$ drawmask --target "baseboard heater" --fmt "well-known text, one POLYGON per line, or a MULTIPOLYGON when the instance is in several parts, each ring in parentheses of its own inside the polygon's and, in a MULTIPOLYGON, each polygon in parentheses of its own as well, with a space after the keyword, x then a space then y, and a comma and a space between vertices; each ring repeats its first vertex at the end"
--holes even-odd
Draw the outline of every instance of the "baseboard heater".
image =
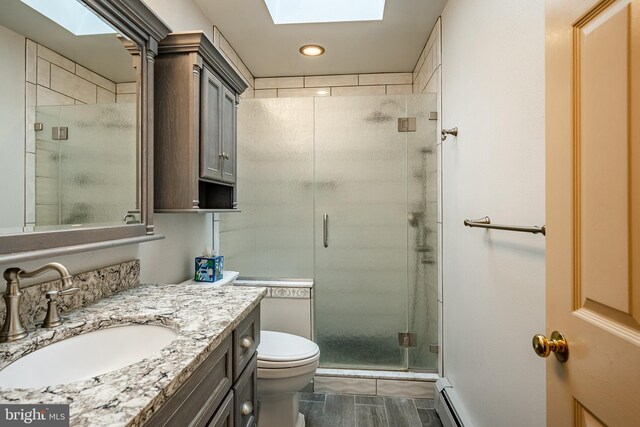
POLYGON ((441 378, 436 381, 435 409, 442 423, 443 427, 473 427, 473 426, 462 406, 453 387, 447 378, 441 378))

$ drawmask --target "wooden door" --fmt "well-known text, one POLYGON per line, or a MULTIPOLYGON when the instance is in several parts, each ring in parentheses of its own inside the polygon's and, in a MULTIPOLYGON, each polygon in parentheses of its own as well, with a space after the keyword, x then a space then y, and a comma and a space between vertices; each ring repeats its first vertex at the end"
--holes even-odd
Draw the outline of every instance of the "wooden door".
POLYGON ((202 73, 201 102, 201 144, 200 177, 218 181, 222 179, 222 165, 223 161, 222 146, 222 132, 220 124, 220 119, 222 112, 222 99, 224 87, 220 80, 208 69, 203 66, 202 73))
POLYGON ((547 301, 547 337, 554 329, 564 334, 568 343, 568 360, 563 364, 552 356, 547 359, 547 426, 640 426, 640 0, 546 0, 546 83, 547 301))

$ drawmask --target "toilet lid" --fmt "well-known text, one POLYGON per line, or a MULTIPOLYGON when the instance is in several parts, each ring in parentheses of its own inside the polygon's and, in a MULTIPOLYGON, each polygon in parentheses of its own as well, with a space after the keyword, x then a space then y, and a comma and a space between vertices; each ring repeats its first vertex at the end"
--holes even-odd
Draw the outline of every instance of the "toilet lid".
POLYGON ((272 331, 261 331, 260 339, 260 343, 258 347, 258 360, 277 362, 292 362, 312 358, 319 353, 319 348, 316 343, 302 337, 290 334, 272 331))

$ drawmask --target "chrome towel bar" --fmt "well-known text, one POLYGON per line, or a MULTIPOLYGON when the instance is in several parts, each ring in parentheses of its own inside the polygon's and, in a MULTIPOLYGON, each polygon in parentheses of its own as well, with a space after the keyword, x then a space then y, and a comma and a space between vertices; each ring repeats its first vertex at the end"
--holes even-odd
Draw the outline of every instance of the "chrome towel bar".
POLYGON ((529 227, 523 226, 501 225, 495 224, 491 224, 491 219, 487 216, 479 219, 473 220, 468 219, 464 220, 464 225, 470 227, 476 227, 490 229, 496 229, 509 231, 524 232, 536 234, 541 234, 546 236, 546 227, 544 224, 542 227, 534 226, 529 227))

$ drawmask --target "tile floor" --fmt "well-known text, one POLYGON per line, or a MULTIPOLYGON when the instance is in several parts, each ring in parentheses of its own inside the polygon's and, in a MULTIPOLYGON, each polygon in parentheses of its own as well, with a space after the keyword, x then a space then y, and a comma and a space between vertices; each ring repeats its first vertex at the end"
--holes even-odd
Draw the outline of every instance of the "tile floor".
POLYGON ((299 393, 300 411, 305 417, 306 427, 441 427, 442 425, 434 409, 434 401, 427 399, 396 398, 386 397, 308 393, 299 393))

